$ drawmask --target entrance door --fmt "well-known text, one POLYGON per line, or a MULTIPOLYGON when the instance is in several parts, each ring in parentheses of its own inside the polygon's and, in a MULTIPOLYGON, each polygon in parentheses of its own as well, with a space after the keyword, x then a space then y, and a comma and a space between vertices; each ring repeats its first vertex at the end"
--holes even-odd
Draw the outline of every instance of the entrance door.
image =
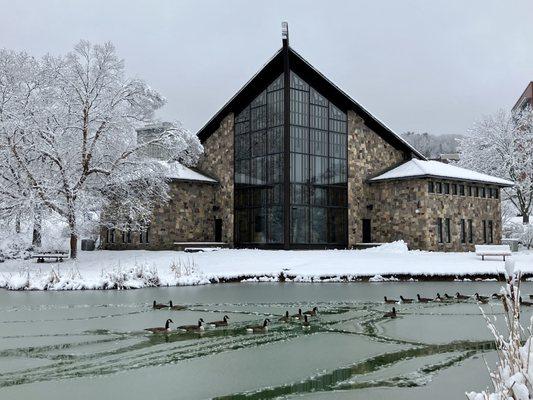
POLYGON ((371 233, 371 219, 362 219, 362 239, 363 243, 370 243, 372 242, 371 233))
POLYGON ((216 220, 215 218, 215 242, 222 242, 222 219, 217 218, 216 220))

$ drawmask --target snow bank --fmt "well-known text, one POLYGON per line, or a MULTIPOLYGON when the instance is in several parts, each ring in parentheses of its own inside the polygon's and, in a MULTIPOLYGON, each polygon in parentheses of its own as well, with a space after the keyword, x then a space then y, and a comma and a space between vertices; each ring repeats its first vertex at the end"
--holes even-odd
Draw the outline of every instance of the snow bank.
MULTIPOLYGON (((414 279, 430 279, 434 277, 455 277, 464 281, 480 278, 493 278, 504 271, 504 264, 499 257, 489 258, 483 261, 473 253, 444 253, 408 250, 405 242, 399 241, 364 250, 305 250, 275 251, 251 249, 223 249, 211 252, 189 253, 178 251, 152 251, 140 250, 79 252, 79 260, 60 263, 37 264, 33 261, 9 260, 0 264, 0 287, 15 290, 127 289, 144 287, 194 285, 231 281, 259 282, 264 281, 309 282, 346 282, 366 280, 377 282, 414 279)), ((522 273, 533 274, 533 252, 523 251, 512 255, 522 273)))

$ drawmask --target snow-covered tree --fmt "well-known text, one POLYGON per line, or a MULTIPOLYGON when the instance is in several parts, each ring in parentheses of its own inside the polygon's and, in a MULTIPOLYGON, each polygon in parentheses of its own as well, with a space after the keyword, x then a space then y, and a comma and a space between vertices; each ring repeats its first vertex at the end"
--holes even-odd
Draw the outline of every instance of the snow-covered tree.
POLYGON ((481 310, 486 321, 488 328, 495 340, 498 362, 495 370, 490 371, 490 378, 494 388, 489 391, 465 393, 469 400, 530 400, 533 396, 533 357, 532 326, 533 318, 529 322, 527 328, 523 327, 520 321, 521 312, 520 277, 520 272, 514 272, 514 261, 507 259, 505 266, 506 285, 500 291, 503 306, 506 331, 502 332, 496 326, 496 316, 490 317, 481 310))
MULTIPOLYGON (((166 200, 168 189, 164 174, 165 170, 159 161, 143 156, 143 149, 155 145, 165 147, 174 158, 186 163, 194 163, 201 151, 201 146, 195 135, 175 124, 144 142, 137 141, 136 129, 152 121, 155 111, 165 104, 164 98, 143 81, 126 77, 124 63, 117 55, 113 44, 94 45, 82 40, 69 54, 57 57, 49 55, 40 60, 34 60, 26 72, 15 77, 17 71, 8 71, 0 82, 19 95, 7 113, 0 110, 0 145, 31 192, 41 205, 61 216, 69 227, 71 256, 75 258, 80 223, 88 213, 98 213, 110 205, 116 206, 117 214, 131 221, 146 220, 157 202, 166 200)), ((21 52, 20 57, 29 57, 21 52)))
POLYGON ((458 165, 514 181, 516 186, 504 190, 504 199, 510 200, 523 218, 524 223, 528 222, 533 204, 533 111, 529 108, 511 113, 501 111, 485 118, 475 124, 467 136, 459 139, 460 160, 458 165))

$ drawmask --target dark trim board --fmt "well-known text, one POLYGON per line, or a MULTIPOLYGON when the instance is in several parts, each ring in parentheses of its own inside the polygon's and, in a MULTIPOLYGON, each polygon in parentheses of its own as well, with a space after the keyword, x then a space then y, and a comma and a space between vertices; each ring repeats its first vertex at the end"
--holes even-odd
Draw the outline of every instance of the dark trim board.
POLYGON ((364 120, 365 125, 394 147, 405 152, 406 158, 413 157, 426 160, 425 156, 409 144, 328 79, 288 45, 278 50, 262 69, 258 72, 196 133, 203 144, 218 128, 223 119, 230 113, 238 113, 259 94, 267 85, 284 71, 286 64, 290 64, 290 69, 299 75, 330 101, 344 111, 353 110, 364 120), (288 63, 284 60, 288 54, 288 63))

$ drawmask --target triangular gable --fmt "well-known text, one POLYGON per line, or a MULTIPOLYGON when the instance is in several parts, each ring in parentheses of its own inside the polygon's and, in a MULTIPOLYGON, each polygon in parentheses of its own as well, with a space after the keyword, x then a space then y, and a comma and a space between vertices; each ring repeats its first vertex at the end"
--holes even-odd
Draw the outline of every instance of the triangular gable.
MULTIPOLYGON (((297 74, 339 108, 346 110, 352 110, 358 114, 369 128, 397 149, 407 152, 416 158, 426 159, 426 157, 369 112, 316 69, 293 49, 289 46, 289 61, 290 69, 297 74)), ((199 131, 197 135, 203 143, 214 131, 216 131, 225 117, 232 112, 237 113, 249 103, 273 80, 283 71, 283 49, 280 49, 265 65, 262 69, 258 72, 223 106, 221 110, 206 123, 199 131)))

